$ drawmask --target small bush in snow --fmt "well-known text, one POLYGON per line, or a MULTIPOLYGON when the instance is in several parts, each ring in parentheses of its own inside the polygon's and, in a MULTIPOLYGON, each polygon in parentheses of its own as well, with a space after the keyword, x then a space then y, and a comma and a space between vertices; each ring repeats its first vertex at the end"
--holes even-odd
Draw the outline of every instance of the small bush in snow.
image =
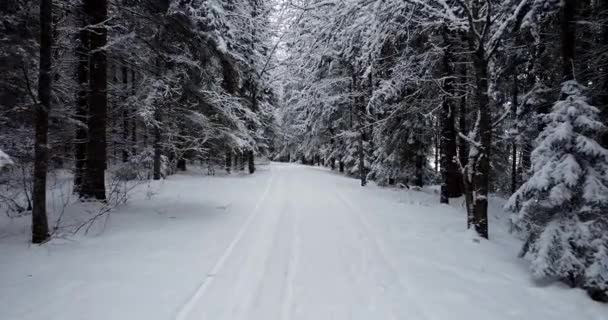
POLYGON ((598 299, 605 299, 608 291, 608 151, 600 146, 595 139, 605 126, 598 120, 599 109, 589 105, 583 94, 584 87, 573 80, 563 83, 562 94, 568 98, 555 104, 551 113, 544 116, 546 127, 537 140, 537 146, 532 155, 533 166, 530 179, 512 196, 507 204, 507 208, 517 213, 512 217, 513 225, 527 236, 521 255, 530 260, 533 273, 537 278, 558 278, 573 286, 585 288, 598 299))

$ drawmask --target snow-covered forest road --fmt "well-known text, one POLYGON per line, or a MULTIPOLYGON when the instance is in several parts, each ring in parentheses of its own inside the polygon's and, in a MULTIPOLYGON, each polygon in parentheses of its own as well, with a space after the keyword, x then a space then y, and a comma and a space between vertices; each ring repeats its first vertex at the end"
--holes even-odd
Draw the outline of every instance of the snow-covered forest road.
POLYGON ((335 320, 358 319, 362 320, 523 319, 608 319, 608 308, 588 299, 583 291, 564 289, 557 285, 545 287, 533 284, 524 261, 515 258, 520 245, 496 222, 491 241, 476 241, 464 228, 465 218, 460 204, 437 206, 437 195, 429 191, 409 191, 357 186, 359 181, 341 176, 326 169, 296 165, 272 164, 261 168, 254 176, 209 177, 193 174, 178 175, 163 182, 152 199, 135 198, 125 207, 116 212, 102 233, 77 240, 54 241, 41 247, 26 247, 27 238, 8 233, 10 225, 1 225, 0 260, 0 318, 10 320, 46 319, 205 320, 335 320))

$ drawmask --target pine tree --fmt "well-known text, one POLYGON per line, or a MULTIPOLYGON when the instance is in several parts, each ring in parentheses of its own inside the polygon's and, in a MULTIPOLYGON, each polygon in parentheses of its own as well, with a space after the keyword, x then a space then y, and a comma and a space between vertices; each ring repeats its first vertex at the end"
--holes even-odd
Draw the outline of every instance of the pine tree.
POLYGON ((600 146, 596 139, 605 128, 599 120, 599 110, 589 104, 584 94, 585 88, 573 80, 564 83, 561 92, 565 99, 557 102, 550 113, 544 116, 546 127, 537 139, 538 145, 532 153, 532 175, 509 200, 508 208, 518 213, 513 217, 513 224, 528 237, 520 254, 532 262, 531 267, 534 275, 538 277, 549 277, 561 279, 573 286, 582 287, 594 292, 608 292, 608 195, 608 150, 600 146))

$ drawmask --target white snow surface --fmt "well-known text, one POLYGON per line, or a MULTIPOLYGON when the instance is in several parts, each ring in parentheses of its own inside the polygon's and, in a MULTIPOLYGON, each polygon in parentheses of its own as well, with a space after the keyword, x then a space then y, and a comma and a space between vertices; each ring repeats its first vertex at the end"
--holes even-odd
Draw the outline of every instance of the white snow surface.
POLYGON ((5 153, 1 150, 0 151, 0 169, 6 166, 14 164, 11 158, 5 153))
POLYGON ((521 243, 507 232, 507 216, 499 208, 503 205, 494 199, 490 241, 480 240, 465 228, 465 215, 460 201, 450 206, 436 204, 439 196, 431 190, 409 191, 369 186, 361 189, 357 181, 320 168, 275 163, 260 168, 255 175, 207 176, 192 172, 176 175, 154 186, 156 195, 149 200, 143 187, 125 207, 113 212, 102 231, 74 238, 56 239, 42 246, 28 245, 28 218, 0 218, 0 319, 7 320, 174 320, 324 320, 378 320, 401 319, 424 320, 482 320, 608 319, 608 307, 590 300, 583 291, 558 284, 534 284, 525 260, 516 258, 521 243))

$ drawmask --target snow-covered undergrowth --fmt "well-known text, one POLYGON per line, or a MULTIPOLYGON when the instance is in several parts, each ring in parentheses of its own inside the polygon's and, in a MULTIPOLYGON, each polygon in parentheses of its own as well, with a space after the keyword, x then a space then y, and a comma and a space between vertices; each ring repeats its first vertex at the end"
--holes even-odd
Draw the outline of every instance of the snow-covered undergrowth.
MULTIPOLYGON (((0 319, 15 320, 44 319, 54 320, 225 319, 392 319, 518 319, 608 320, 608 307, 590 300, 582 290, 567 288, 560 284, 539 284, 532 281, 526 261, 516 258, 521 242, 508 233, 507 217, 498 198, 492 200, 490 241, 480 240, 466 230, 464 211, 459 200, 448 206, 438 204, 438 195, 431 189, 410 191, 369 186, 361 189, 356 181, 322 169, 295 165, 273 164, 259 167, 255 175, 240 174, 209 176, 200 171, 189 171, 149 185, 138 186, 127 204, 112 212, 85 236, 65 234, 42 246, 28 245, 29 218, 0 218, 0 319)), ((83 208, 69 207, 70 215, 75 215, 83 208)))

